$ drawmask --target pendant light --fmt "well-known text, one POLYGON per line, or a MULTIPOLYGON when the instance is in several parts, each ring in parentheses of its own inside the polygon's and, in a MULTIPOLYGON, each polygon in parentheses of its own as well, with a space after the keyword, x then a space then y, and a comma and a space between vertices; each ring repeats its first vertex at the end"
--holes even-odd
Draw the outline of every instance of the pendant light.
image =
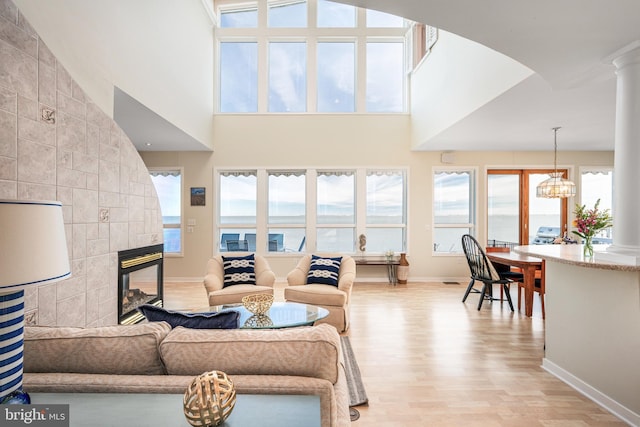
POLYGON ((562 177, 563 173, 557 171, 557 132, 560 127, 555 127, 551 129, 554 131, 554 172, 549 174, 550 177, 539 184, 536 189, 536 193, 537 197, 548 198, 566 198, 575 196, 576 192, 576 187, 573 182, 562 177))

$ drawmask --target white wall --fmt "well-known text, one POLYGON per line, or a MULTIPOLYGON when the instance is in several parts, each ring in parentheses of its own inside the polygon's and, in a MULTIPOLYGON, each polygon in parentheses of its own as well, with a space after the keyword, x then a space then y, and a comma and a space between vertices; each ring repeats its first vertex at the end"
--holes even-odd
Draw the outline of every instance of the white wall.
POLYGON ((416 149, 429 149, 428 140, 435 136, 533 74, 531 70, 512 59, 480 44, 448 32, 440 30, 438 40, 430 54, 413 73, 411 79, 411 105, 413 132, 412 146, 416 149))
MULTIPOLYGON (((468 268, 463 256, 432 256, 432 179, 433 167, 442 165, 439 152, 418 152, 410 150, 411 136, 410 116, 404 115, 302 115, 216 115, 215 120, 215 153, 177 152, 142 152, 142 158, 148 167, 163 167, 184 166, 184 191, 187 195, 190 187, 206 187, 206 207, 190 207, 187 197, 184 203, 184 219, 195 218, 197 225, 193 233, 185 233, 184 257, 165 259, 165 277, 198 279, 203 276, 207 259, 212 255, 216 208, 213 184, 213 167, 264 167, 268 168, 313 167, 409 167, 408 259, 411 264, 409 280, 464 278, 468 276, 468 268)), ((479 172, 477 187, 479 240, 486 238, 486 169, 492 167, 549 167, 554 155, 549 152, 456 152, 455 164, 445 166, 477 167, 479 172)), ((573 168, 577 173, 578 165, 612 165, 612 153, 594 152, 567 152, 558 154, 558 166, 573 168)), ((268 259, 278 278, 283 279, 294 266, 299 254, 267 254, 268 259)), ((384 269, 369 267, 358 269, 358 278, 384 279, 384 269)))
POLYGON ((17 5, 72 76, 89 96, 104 111, 113 118, 113 87, 116 86, 194 138, 207 145, 212 141, 213 87, 213 27, 201 0, 112 0, 99 2, 82 0, 48 1, 31 0, 15 0, 17 5))

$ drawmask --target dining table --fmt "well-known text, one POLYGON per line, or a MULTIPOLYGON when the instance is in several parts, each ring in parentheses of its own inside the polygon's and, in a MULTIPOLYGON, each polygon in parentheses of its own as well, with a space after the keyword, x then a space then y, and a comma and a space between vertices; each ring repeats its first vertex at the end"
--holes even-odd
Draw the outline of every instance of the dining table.
POLYGON ((537 271, 542 269, 543 259, 511 251, 509 252, 490 252, 486 254, 488 259, 493 263, 514 267, 521 269, 523 274, 523 284, 525 291, 525 315, 531 318, 533 310, 533 301, 536 273, 537 271))

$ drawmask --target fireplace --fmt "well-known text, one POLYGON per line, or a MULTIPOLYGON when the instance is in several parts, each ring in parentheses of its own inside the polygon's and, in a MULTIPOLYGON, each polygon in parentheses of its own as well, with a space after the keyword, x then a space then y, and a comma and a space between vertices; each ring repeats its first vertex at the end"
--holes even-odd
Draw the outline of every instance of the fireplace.
POLYGON ((149 246, 126 250, 118 252, 118 314, 119 324, 132 324, 142 321, 144 317, 136 308, 144 304, 163 305, 163 244, 149 246))

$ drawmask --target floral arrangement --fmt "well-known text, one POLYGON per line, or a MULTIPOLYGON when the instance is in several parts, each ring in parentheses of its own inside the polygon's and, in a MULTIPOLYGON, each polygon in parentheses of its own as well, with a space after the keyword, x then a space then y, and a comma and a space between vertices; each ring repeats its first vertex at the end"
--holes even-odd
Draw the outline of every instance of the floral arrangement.
POLYGON ((584 239, 584 256, 593 256, 592 239, 598 232, 613 225, 612 218, 609 209, 599 210, 600 199, 598 199, 593 209, 589 209, 584 205, 576 205, 575 212, 576 217, 573 222, 573 227, 577 229, 572 231, 572 232, 584 239))
POLYGON ((387 261, 391 261, 393 259, 394 255, 394 251, 392 250, 387 250, 385 254, 387 261))

